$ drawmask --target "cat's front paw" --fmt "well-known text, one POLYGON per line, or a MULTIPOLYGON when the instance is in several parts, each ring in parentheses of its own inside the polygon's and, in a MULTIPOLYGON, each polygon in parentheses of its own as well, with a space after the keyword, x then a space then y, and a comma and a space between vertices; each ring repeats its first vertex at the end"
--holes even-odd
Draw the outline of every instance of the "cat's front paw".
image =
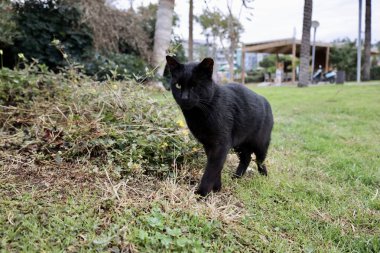
POLYGON ((217 192, 221 191, 222 185, 221 180, 220 182, 216 182, 213 187, 213 192, 217 192))
POLYGON ((212 187, 208 185, 204 186, 205 185, 200 185, 198 189, 195 192, 195 194, 199 195, 203 197, 206 197, 211 191, 211 189, 212 187))
POLYGON ((201 196, 201 197, 205 197, 210 193, 208 192, 198 188, 195 192, 195 194, 201 196))

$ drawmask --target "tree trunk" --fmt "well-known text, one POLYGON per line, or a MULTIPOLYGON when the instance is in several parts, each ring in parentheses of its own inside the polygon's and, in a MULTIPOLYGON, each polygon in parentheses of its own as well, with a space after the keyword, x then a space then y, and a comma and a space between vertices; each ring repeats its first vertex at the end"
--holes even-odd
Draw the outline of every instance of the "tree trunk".
POLYGON ((228 6, 229 13, 228 20, 228 35, 230 42, 228 58, 229 70, 230 75, 229 80, 231 82, 235 81, 234 80, 234 57, 238 39, 233 22, 234 22, 232 12, 230 7, 228 6))
POLYGON ((371 0, 366 0, 365 19, 365 32, 364 51, 364 55, 363 74, 363 80, 366 81, 370 80, 371 57, 371 0))
POLYGON ((189 30, 188 47, 188 59, 189 61, 193 61, 193 18, 194 20, 193 13, 193 0, 190 0, 189 3, 189 30))
POLYGON ((299 78, 298 87, 306 87, 309 83, 309 79, 310 75, 309 74, 310 52, 310 32, 311 28, 312 10, 312 0, 305 0, 304 2, 303 27, 301 44, 300 61, 300 71, 299 78))
POLYGON ((234 81, 234 60, 233 55, 234 57, 234 52, 231 53, 230 51, 230 57, 228 58, 229 70, 229 81, 232 82, 234 81))
MULTIPOLYGON (((156 73, 158 77, 162 77, 165 67, 165 60, 166 52, 170 45, 173 18, 174 6, 175 0, 160 0, 159 2, 156 21, 155 28, 154 43, 152 59, 153 64, 157 69, 156 73)), ((155 86, 159 88, 163 88, 162 82, 158 82, 153 84, 155 86)))

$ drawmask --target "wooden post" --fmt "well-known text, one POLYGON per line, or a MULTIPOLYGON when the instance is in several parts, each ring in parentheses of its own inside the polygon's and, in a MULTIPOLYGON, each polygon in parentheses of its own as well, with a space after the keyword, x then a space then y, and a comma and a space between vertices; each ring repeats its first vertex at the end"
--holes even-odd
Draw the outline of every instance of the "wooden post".
POLYGON ((296 60, 296 42, 294 38, 292 48, 292 83, 295 84, 296 82, 296 62, 295 64, 296 60))
POLYGON ((329 61, 330 47, 327 47, 326 52, 325 67, 325 72, 329 71, 329 61))
POLYGON ((242 49, 242 54, 241 58, 242 56, 241 63, 242 70, 241 75, 241 81, 244 86, 245 82, 245 46, 243 42, 242 49))

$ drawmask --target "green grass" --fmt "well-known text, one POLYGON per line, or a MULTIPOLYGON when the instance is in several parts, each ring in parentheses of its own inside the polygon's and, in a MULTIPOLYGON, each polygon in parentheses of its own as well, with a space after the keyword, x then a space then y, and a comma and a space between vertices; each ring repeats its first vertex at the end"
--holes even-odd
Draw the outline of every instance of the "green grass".
POLYGON ((257 89, 257 92, 267 97, 274 108, 275 126, 269 161, 270 178, 266 180, 258 177, 253 180, 245 179, 239 185, 237 194, 244 200, 253 218, 245 221, 246 230, 254 228, 258 233, 252 233, 252 241, 257 247, 283 251, 308 250, 319 251, 378 252, 380 248, 380 200, 376 194, 380 186, 380 85, 372 86, 334 86, 312 87, 306 89, 288 88, 277 88, 257 89), (263 235, 267 237, 267 241, 260 239, 263 235))
MULTIPOLYGON (((260 177, 256 171, 239 180, 233 180, 229 177, 234 169, 230 164, 223 173, 224 186, 223 191, 212 196, 207 202, 194 200, 193 196, 188 194, 190 187, 183 183, 174 187, 145 188, 148 194, 139 193, 144 189, 119 187, 119 196, 109 193, 116 189, 103 186, 109 181, 102 176, 95 183, 99 188, 75 187, 67 194, 52 190, 42 192, 29 187, 23 188, 6 177, 7 172, 1 169, 0 186, 0 252, 89 252, 127 250, 145 252, 342 252, 380 252, 380 83, 371 83, 371 85, 329 85, 305 88, 285 87, 252 88, 258 93, 267 97, 273 108, 275 125, 267 162, 269 178, 260 177), (223 220, 212 204, 215 198, 221 201, 231 199, 239 204, 241 215, 236 216, 235 220, 223 220)), ((169 93, 165 98, 155 94, 162 102, 171 98, 169 93)), ((151 178, 138 180, 156 180, 151 178)))

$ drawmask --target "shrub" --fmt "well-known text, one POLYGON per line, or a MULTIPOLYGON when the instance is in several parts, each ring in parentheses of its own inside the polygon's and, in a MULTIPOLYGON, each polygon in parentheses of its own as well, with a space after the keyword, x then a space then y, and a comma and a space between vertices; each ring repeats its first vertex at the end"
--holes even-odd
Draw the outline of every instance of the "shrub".
POLYGON ((380 80, 380 66, 373 66, 371 69, 371 73, 370 71, 371 76, 371 80, 380 80))
POLYGON ((179 169, 186 164, 195 164, 194 168, 199 168, 199 155, 201 150, 190 134, 184 123, 174 102, 163 104, 151 97, 152 93, 147 91, 144 87, 131 81, 125 82, 110 81, 102 82, 95 82, 85 77, 73 76, 69 79, 63 77, 68 75, 52 75, 48 73, 37 74, 26 71, 13 71, 4 68, 1 72, 0 94, 5 94, 0 103, 5 106, 0 114, 0 121, 4 135, 18 136, 0 148, 19 155, 36 163, 53 163, 59 166, 69 166, 76 162, 90 163, 101 168, 107 165, 113 172, 123 176, 138 173, 152 174, 161 177, 174 173, 175 169, 179 169), (13 105, 18 107, 8 107, 10 101, 17 101, 13 105), (40 89, 41 80, 46 88, 40 89))
POLYGON ((267 55, 259 64, 259 66, 265 69, 266 69, 267 72, 271 73, 275 73, 276 69, 276 63, 277 61, 283 63, 284 65, 284 71, 287 72, 291 72, 292 70, 292 60, 291 56, 285 55, 280 55, 278 59, 276 55, 267 55))
MULTIPOLYGON (((61 76, 56 76, 46 71, 44 75, 34 75, 30 73, 39 71, 37 66, 30 66, 24 70, 16 71, 5 68, 0 69, 0 105, 11 106, 16 106, 20 105, 28 106, 37 100, 42 99, 45 103, 55 99, 57 95, 64 97, 67 91, 65 86, 61 86, 60 83, 61 76)), ((40 65, 42 69, 44 65, 40 65)))
POLYGON ((356 66, 357 56, 355 43, 347 39, 345 39, 338 44, 338 46, 334 46, 331 51, 331 57, 330 55, 331 63, 331 64, 339 70, 345 71, 346 75, 346 79, 347 81, 356 80, 356 66))
POLYGON ((30 1, 14 2, 16 24, 20 31, 20 36, 14 41, 16 53, 23 52, 28 59, 34 58, 54 69, 58 66, 64 66, 66 62, 62 55, 55 46, 50 43, 54 40, 59 40, 67 53, 76 61, 80 61, 91 55, 93 41, 91 31, 87 25, 81 21, 81 12, 77 7, 65 5, 62 1, 46 0, 47 1, 35 0, 28 0, 30 1))
POLYGON ((138 81, 142 81, 145 75, 148 64, 140 57, 135 55, 119 54, 110 54, 108 57, 97 54, 94 59, 85 63, 85 74, 92 76, 97 80, 102 81, 107 80, 108 77, 112 77, 117 80, 131 79, 132 78, 138 81))
POLYGON ((247 83, 254 82, 263 82, 264 80, 264 72, 261 70, 255 70, 246 74, 248 74, 249 75, 245 78, 245 82, 247 83))

